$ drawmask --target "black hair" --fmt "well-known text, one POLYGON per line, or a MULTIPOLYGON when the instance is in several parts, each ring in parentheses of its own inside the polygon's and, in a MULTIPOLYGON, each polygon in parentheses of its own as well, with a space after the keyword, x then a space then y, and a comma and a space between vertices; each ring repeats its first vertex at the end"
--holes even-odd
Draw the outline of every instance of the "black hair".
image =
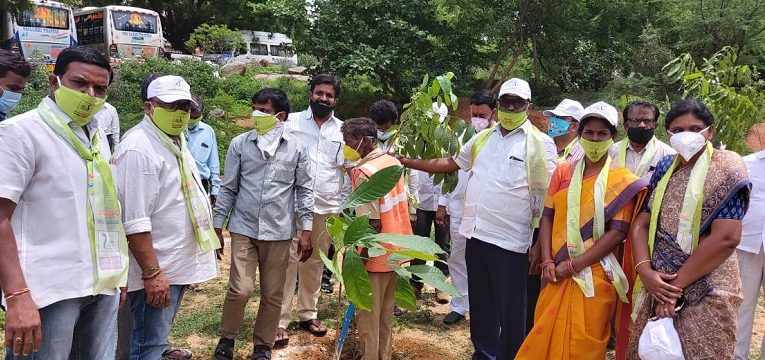
POLYGON ((346 120, 343 123, 341 130, 343 134, 355 137, 369 137, 376 138, 377 132, 377 127, 374 121, 368 118, 361 117, 363 118, 354 118, 346 120))
POLYGON ((591 120, 596 119, 600 120, 607 125, 608 128, 612 136, 617 134, 617 128, 613 125, 607 120, 603 118, 596 116, 589 116, 587 117, 582 119, 579 123, 577 130, 578 135, 581 136, 587 122, 591 120))
POLYGON ((254 104, 264 104, 270 102, 275 112, 275 113, 284 112, 288 115, 290 112, 290 106, 288 98, 285 92, 279 89, 273 88, 263 88, 253 95, 251 102, 254 104))
POLYGON ((653 121, 658 122, 660 115, 660 111, 657 105, 646 101, 641 100, 637 100, 629 103, 624 109, 622 114, 625 122, 627 121, 629 112, 634 108, 641 107, 649 108, 653 110, 654 116, 653 121))
POLYGON ((204 115, 204 108, 203 99, 198 95, 193 95, 192 98, 191 113, 197 111, 201 114, 204 115))
POLYGON ((665 129, 669 129, 671 122, 679 117, 687 114, 691 114, 702 121, 707 127, 714 125, 714 117, 704 103, 696 99, 690 98, 675 102, 667 114, 665 120, 665 129))
POLYGON ((109 74, 109 84, 113 79, 113 74, 111 66, 108 59, 102 54, 94 48, 82 46, 76 46, 74 47, 66 48, 60 53, 56 60, 53 72, 54 75, 60 76, 64 75, 67 70, 69 64, 73 62, 79 62, 97 66, 107 70, 109 74))
POLYGON ((141 99, 143 102, 148 101, 148 88, 151 82, 160 77, 161 75, 156 73, 152 73, 148 75, 147 75, 142 82, 141 89, 141 99))
POLYGON ((375 102, 368 108, 369 116, 378 126, 383 124, 394 123, 398 120, 399 115, 398 110, 395 104, 391 101, 382 99, 375 102))
POLYGON ((340 82, 334 75, 328 74, 317 74, 312 77, 309 83, 309 90, 312 92, 317 85, 326 84, 333 86, 335 93, 336 98, 340 97, 341 90, 340 87, 340 82))
POLYGON ((470 105, 488 105, 491 109, 495 109, 496 105, 496 99, 490 91, 485 89, 481 89, 473 93, 470 100, 470 105))
POLYGON ((30 64, 18 53, 4 49, 0 49, 0 77, 5 77, 9 71, 14 73, 22 77, 27 78, 30 76, 32 68, 30 64))

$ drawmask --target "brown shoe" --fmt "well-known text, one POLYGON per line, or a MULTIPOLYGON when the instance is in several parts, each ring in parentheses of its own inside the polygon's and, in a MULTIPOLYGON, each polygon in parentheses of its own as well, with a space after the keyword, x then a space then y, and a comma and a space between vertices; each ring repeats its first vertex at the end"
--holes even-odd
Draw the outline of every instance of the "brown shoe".
POLYGON ((289 342, 289 335, 287 329, 285 329, 280 327, 277 329, 275 341, 273 348, 274 349, 279 349, 287 347, 289 342))
POLYGON ((325 336, 328 330, 317 318, 312 320, 302 321, 299 322, 299 327, 304 330, 309 332, 313 335, 317 337, 321 337, 325 336))

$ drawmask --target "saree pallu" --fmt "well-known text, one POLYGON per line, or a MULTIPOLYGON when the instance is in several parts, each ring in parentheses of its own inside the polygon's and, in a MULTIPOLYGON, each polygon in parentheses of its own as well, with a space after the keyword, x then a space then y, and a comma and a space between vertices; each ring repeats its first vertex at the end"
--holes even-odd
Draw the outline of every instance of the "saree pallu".
MULTIPOLYGON (((534 326, 521 347, 516 359, 604 359, 612 327, 612 320, 619 303, 618 295, 611 281, 611 276, 599 262, 591 265, 595 296, 587 298, 572 278, 552 283, 547 283, 540 294, 536 309, 534 326)), ((612 168, 609 172, 605 200, 605 210, 606 230, 617 229, 626 233, 633 216, 635 199, 645 192, 646 183, 625 168, 612 168)), ((575 163, 561 162, 552 176, 545 204, 544 216, 553 218, 551 252, 557 264, 568 259, 566 236, 566 223, 568 207, 567 194, 575 163)), ((594 186, 597 175, 582 180, 580 212, 580 230, 588 250, 593 244, 594 186)))
MULTIPOLYGON (((734 253, 714 270, 684 289, 686 303, 674 321, 686 359, 733 359, 737 314, 742 298, 741 288, 736 253, 734 253)), ((700 243, 708 234, 714 219, 739 219, 746 210, 750 188, 745 166, 740 156, 730 151, 714 150, 711 163, 704 184, 704 200, 702 206, 700 243), (728 216, 731 212, 736 214, 728 216)), ((661 206, 651 263, 654 269, 668 273, 676 273, 690 256, 682 251, 676 241, 679 216, 692 167, 685 167, 675 171, 669 181, 668 188, 661 206)), ((637 310, 637 317, 630 330, 627 358, 638 360, 637 349, 640 335, 648 320, 653 316, 654 305, 649 294, 637 310)), ((655 178, 665 174, 670 158, 657 167, 655 178)), ((647 200, 651 205, 653 194, 647 200)))

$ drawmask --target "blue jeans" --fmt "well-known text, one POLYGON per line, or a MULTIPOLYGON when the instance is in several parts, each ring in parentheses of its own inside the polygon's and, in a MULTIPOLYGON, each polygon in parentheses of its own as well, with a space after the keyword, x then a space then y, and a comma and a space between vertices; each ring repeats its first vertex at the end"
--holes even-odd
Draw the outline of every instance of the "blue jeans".
POLYGON ((170 303, 168 307, 162 308, 155 308, 146 303, 146 294, 144 290, 133 291, 128 294, 133 325, 132 334, 130 342, 130 360, 160 360, 163 352, 169 349, 168 339, 175 316, 180 306, 187 285, 170 285, 170 303))
POLYGON ((119 302, 119 296, 97 295, 59 301, 39 310, 42 324, 42 343, 38 352, 26 357, 22 356, 14 357, 12 349, 6 348, 6 360, 20 359, 27 360, 53 360, 108 359, 113 357, 116 349, 116 319, 119 302))

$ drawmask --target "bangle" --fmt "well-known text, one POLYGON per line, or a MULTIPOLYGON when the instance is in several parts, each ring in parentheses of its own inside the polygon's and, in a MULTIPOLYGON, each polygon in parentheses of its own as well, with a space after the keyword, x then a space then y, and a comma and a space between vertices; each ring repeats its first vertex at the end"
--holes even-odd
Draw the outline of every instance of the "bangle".
POLYGON ((142 276, 142 280, 148 280, 152 279, 156 277, 162 272, 161 269, 157 268, 153 273, 146 275, 148 274, 143 274, 142 276))
POLYGON ((554 266, 554 260, 546 260, 542 262, 541 262, 540 266, 545 266, 549 264, 553 264, 554 266))
POLYGON ((30 290, 29 288, 25 288, 20 290, 6 295, 5 298, 6 302, 14 298, 19 296, 30 292, 30 290))
POLYGON ((638 272, 638 267, 643 264, 645 263, 649 263, 652 261, 649 259, 645 259, 647 260, 643 260, 637 263, 634 267, 635 272, 638 272))
POLYGON ((569 267, 569 271, 570 269, 572 275, 575 275, 577 273, 573 265, 573 260, 571 259, 569 259, 568 263, 569 267))

